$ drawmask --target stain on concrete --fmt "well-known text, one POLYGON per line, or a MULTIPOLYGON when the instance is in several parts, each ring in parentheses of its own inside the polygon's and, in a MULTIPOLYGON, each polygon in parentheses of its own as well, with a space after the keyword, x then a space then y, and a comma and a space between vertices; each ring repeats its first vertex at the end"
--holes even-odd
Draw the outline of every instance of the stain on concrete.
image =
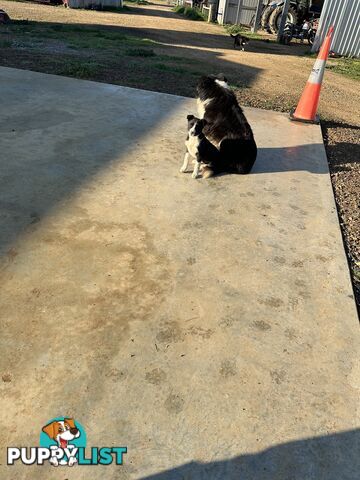
POLYGON ((191 335, 198 336, 204 339, 208 339, 213 335, 214 331, 215 330, 209 329, 204 329, 206 328, 192 326, 192 327, 189 328, 188 331, 191 335))
POLYGON ((271 379, 274 380, 272 381, 279 385, 280 384, 285 380, 286 376, 286 372, 283 370, 274 370, 270 372, 271 379))
POLYGON ((167 398, 164 404, 165 407, 168 412, 172 414, 177 414, 181 412, 183 410, 185 401, 184 401, 183 397, 179 394, 170 394, 167 398))
POLYGON ((41 293, 40 289, 36 288, 33 288, 31 291, 32 295, 38 298, 39 297, 41 293))
POLYGON ((30 215, 31 220, 30 223, 33 224, 40 222, 40 217, 36 212, 32 212, 30 215))
POLYGON ((194 265, 196 263, 196 259, 193 257, 189 257, 188 259, 187 257, 187 261, 186 259, 188 265, 194 265))
POLYGON ((290 208, 304 216, 308 215, 308 212, 302 209, 296 205, 294 205, 290 204, 290 208))
POLYGON ((228 328, 234 325, 234 323, 238 321, 238 319, 233 316, 229 316, 222 317, 218 324, 221 328, 228 328))
POLYGON ((266 322, 262 320, 256 320, 258 321, 254 321, 252 324, 253 327, 261 331, 266 331, 271 330, 271 325, 266 322))
POLYGON ((232 297, 237 297, 239 294, 239 290, 235 288, 230 285, 227 285, 223 290, 223 294, 227 297, 234 298, 232 297))
POLYGON ((289 296, 288 301, 289 307, 293 310, 297 307, 299 303, 299 299, 297 297, 293 296, 289 296))
POLYGON ((12 261, 18 256, 18 251, 14 248, 10 248, 7 252, 6 254, 9 260, 12 261))
POLYGON ((236 210, 234 209, 229 209, 228 212, 231 216, 232 215, 236 214, 236 210))
POLYGON ((297 334, 296 330, 292 327, 291 327, 284 329, 284 334, 286 338, 292 341, 297 339, 297 334))
POLYGON ((112 368, 105 373, 105 377, 111 378, 110 379, 114 382, 119 382, 125 380, 127 377, 127 373, 125 370, 121 370, 117 368, 112 368))
POLYGON ((67 111, 53 108, 55 109, 35 109, 30 113, 13 114, 3 119, 0 124, 0 128, 3 133, 10 132, 15 130, 20 133, 33 130, 44 129, 55 126, 59 126, 64 123, 72 121, 75 116, 67 111))
POLYGON ((259 302, 260 303, 270 307, 277 308, 281 307, 284 303, 280 298, 274 297, 267 297, 265 298, 261 298, 258 300, 259 302))
POLYGON ((162 343, 170 344, 171 343, 175 343, 183 341, 184 337, 183 333, 177 322, 173 321, 169 322, 166 322, 164 326, 158 333, 156 337, 157 342, 162 343))
POLYGON ((291 265, 296 268, 302 268, 304 265, 304 261, 300 260, 297 260, 293 261, 291 265))
POLYGON ((316 259, 323 263, 326 263, 332 259, 329 257, 324 256, 324 255, 319 254, 315 256, 316 259))
POLYGON ((149 383, 153 384, 154 385, 159 385, 165 381, 166 379, 166 374, 162 369, 158 368, 154 368, 154 369, 150 371, 145 374, 145 380, 149 383))
POLYGON ((274 262, 278 264, 284 264, 286 263, 286 259, 283 257, 279 256, 275 256, 273 259, 274 262))
POLYGON ((4 373, 2 376, 2 381, 5 383, 10 383, 12 380, 12 375, 9 373, 4 373))
POLYGON ((183 228, 186 229, 197 229, 202 228, 202 224, 200 222, 192 221, 186 221, 185 223, 184 221, 183 228))
POLYGON ((225 378, 234 377, 237 373, 236 359, 226 359, 221 362, 220 371, 220 375, 225 378))

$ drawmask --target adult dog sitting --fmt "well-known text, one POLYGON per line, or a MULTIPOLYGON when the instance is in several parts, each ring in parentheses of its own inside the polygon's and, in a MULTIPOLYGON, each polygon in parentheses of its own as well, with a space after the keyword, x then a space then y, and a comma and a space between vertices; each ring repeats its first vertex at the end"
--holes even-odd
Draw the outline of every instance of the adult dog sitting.
POLYGON ((215 174, 225 173, 248 174, 252 168, 257 156, 257 149, 252 130, 232 90, 230 89, 226 79, 223 75, 214 76, 214 75, 201 77, 197 86, 197 100, 199 117, 206 119, 206 125, 203 131, 207 139, 211 142, 218 148, 220 153, 219 160, 213 163, 211 167, 206 166, 203 170, 202 174, 203 178, 207 178, 215 174))

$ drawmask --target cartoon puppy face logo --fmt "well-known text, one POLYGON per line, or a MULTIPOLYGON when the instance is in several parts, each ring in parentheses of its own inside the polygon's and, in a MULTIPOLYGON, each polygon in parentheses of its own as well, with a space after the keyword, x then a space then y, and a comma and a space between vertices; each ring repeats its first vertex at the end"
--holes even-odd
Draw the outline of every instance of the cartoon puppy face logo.
POLYGON ((74 420, 70 418, 64 418, 64 421, 54 421, 47 425, 42 428, 42 431, 48 435, 52 439, 56 441, 59 447, 63 448, 67 447, 69 442, 74 439, 80 437, 80 432, 76 426, 74 420))
MULTIPOLYGON (((74 419, 70 418, 65 418, 62 420, 55 420, 43 427, 42 430, 51 440, 56 440, 57 446, 68 451, 75 447, 69 442, 80 437, 80 430, 76 427, 74 419)), ((73 466, 77 461, 76 456, 71 456, 68 461, 64 458, 59 460, 56 455, 54 449, 53 453, 50 459, 50 463, 55 466, 62 465, 66 465, 73 466)), ((57 447, 49 447, 52 449, 57 447)))

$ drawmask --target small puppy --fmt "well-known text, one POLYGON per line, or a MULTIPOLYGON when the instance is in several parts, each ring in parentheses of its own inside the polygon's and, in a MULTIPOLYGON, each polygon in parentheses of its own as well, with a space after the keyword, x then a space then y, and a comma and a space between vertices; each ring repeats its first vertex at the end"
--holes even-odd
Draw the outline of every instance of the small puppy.
POLYGON ((236 47, 240 47, 243 52, 245 49, 245 44, 246 46, 249 42, 249 40, 247 37, 243 36, 240 34, 235 34, 237 35, 230 34, 231 37, 234 38, 234 49, 236 49, 236 47))
POLYGON ((192 178, 197 178, 199 174, 200 169, 209 165, 210 169, 204 172, 203 177, 206 178, 212 174, 211 168, 214 163, 218 163, 219 159, 219 150, 207 139, 203 133, 203 129, 208 122, 204 119, 200 119, 192 115, 187 115, 188 125, 188 134, 185 143, 187 150, 184 157, 184 161, 180 170, 183 174, 187 170, 190 156, 194 158, 194 168, 192 178), (205 172, 209 172, 208 176, 205 172))

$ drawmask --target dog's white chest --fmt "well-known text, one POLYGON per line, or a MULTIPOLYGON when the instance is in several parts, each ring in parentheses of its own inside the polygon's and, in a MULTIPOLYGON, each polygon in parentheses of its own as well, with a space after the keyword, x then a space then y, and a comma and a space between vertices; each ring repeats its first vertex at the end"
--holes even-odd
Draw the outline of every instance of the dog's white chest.
POLYGON ((190 135, 188 139, 185 142, 187 149, 191 156, 195 158, 197 154, 200 141, 198 137, 190 135))

